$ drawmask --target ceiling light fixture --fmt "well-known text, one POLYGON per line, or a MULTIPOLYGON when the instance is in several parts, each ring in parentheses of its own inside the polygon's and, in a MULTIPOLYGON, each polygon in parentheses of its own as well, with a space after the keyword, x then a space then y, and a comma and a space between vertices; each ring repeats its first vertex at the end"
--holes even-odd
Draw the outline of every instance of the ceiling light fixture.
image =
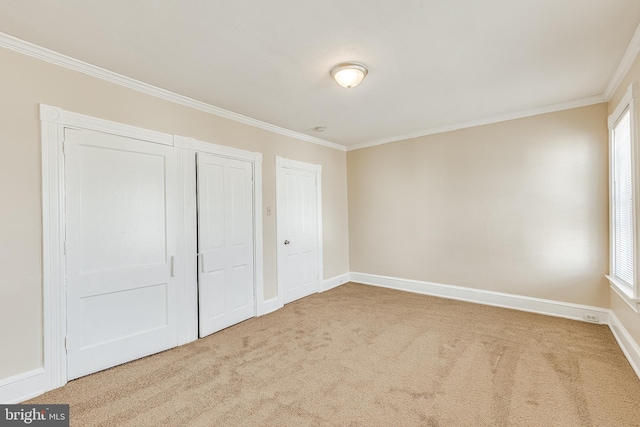
POLYGON ((361 83, 368 73, 367 67, 363 64, 358 62, 347 62, 336 65, 331 71, 331 75, 341 87, 352 88, 361 83))

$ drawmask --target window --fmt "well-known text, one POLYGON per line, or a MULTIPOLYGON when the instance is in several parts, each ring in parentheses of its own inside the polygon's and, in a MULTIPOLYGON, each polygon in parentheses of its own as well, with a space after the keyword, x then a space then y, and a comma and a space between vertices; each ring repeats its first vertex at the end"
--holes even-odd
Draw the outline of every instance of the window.
POLYGON ((620 104, 609 118, 610 145, 610 239, 611 273, 608 277, 614 290, 619 294, 637 310, 638 306, 639 288, 637 281, 640 264, 637 259, 640 250, 637 246, 640 222, 636 222, 636 217, 639 213, 636 206, 640 200, 640 189, 636 184, 640 171, 637 158, 638 152, 636 128, 636 112, 635 108, 636 88, 634 83, 628 90, 620 104))
POLYGON ((612 151, 613 194, 613 240, 615 252, 613 258, 613 274, 615 278, 621 281, 627 286, 632 287, 634 282, 634 266, 633 257, 634 253, 633 240, 633 210, 632 179, 632 162, 630 110, 627 108, 620 119, 616 122, 612 130, 612 151))

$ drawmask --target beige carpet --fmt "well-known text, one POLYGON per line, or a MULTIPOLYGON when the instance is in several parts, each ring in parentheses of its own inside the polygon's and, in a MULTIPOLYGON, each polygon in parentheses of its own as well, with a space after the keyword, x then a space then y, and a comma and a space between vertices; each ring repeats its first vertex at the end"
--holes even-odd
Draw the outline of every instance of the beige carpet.
POLYGON ((402 426, 640 426, 640 383, 607 327, 603 326, 359 285, 348 284, 327 292, 307 297, 269 315, 250 320, 190 344, 70 382, 62 388, 32 400, 28 403, 70 403, 72 426, 402 426))

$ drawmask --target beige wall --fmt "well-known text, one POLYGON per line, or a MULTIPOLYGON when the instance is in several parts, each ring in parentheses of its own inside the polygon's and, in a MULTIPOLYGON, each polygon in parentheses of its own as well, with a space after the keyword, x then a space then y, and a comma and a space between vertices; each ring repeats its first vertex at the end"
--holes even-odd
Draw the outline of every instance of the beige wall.
MULTIPOLYGON (((38 104, 44 103, 71 111, 154 130, 263 153, 263 205, 275 207, 275 154, 291 159, 320 164, 323 168, 324 273, 327 278, 349 272, 346 170, 346 153, 261 130, 152 97, 4 49, 0 49, 0 118, 0 142, 2 149, 0 160, 0 193, 3 199, 0 215, 0 270, 2 274, 0 289, 0 379, 39 367, 42 359, 42 243, 40 166, 38 104)), ((264 216, 265 284, 265 298, 276 296, 275 215, 264 216)))
MULTIPOLYGON (((41 366, 42 310, 41 202, 38 103, 43 103, 113 121, 264 153, 263 206, 275 206, 275 155, 323 165, 324 272, 326 278, 351 271, 385 275, 605 307, 610 306, 640 344, 640 317, 614 294, 610 294, 604 277, 608 268, 607 155, 607 103, 430 136, 345 153, 264 131, 162 100, 6 50, 0 49, 1 126, 0 189, 4 201, 0 213, 0 271, 4 272, 0 286, 0 379, 41 366)), ((265 299, 276 295, 275 215, 264 217, 265 299)), ((640 80, 639 58, 608 106, 611 112, 631 81, 640 80)))
MULTIPOLYGON (((632 336, 637 344, 640 345, 640 314, 635 313, 612 289, 610 292, 611 304, 611 308, 627 330, 632 336)), ((635 82, 640 84, 640 54, 636 58, 631 68, 616 91, 609 103, 609 113, 613 112, 624 95, 631 83, 635 82)), ((636 123, 640 124, 640 107, 637 112, 636 123)))
POLYGON ((349 152, 347 156, 351 271, 461 286, 602 307, 609 307, 608 285, 604 277, 608 269, 607 104, 585 107, 413 139, 349 152))

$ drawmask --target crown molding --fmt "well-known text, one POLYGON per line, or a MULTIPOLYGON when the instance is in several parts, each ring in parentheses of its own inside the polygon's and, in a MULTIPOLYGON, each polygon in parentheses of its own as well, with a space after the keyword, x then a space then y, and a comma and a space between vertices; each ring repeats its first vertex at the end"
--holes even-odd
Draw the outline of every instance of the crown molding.
POLYGON ((604 95, 607 101, 609 101, 621 83, 633 64, 635 59, 640 52, 640 24, 639 24, 616 70, 612 76, 609 83, 604 91, 604 95))
POLYGON ((284 128, 227 110, 181 95, 148 84, 64 55, 0 32, 0 47, 4 47, 38 59, 104 80, 162 99, 257 128, 341 151, 351 151, 419 137, 501 122, 601 103, 609 101, 628 72, 640 50, 640 26, 639 24, 621 60, 603 94, 562 103, 484 118, 476 120, 427 129, 420 131, 361 143, 355 145, 347 146, 322 139, 284 128))
POLYGON ((634 35, 628 45, 622 58, 602 95, 594 96, 563 103, 554 104, 542 107, 494 116, 489 117, 477 120, 428 129, 408 134, 361 143, 347 147, 347 151, 351 151, 419 137, 501 122, 521 118, 591 105, 605 102, 609 102, 633 64, 640 51, 640 23, 636 29, 634 35))
POLYGON ((0 32, 0 46, 60 66, 125 87, 162 99, 234 121, 282 135, 323 146, 342 151, 346 151, 346 146, 287 129, 196 100, 122 75, 70 57, 0 32))
POLYGON ((412 133, 392 137, 358 144, 347 147, 347 151, 351 151, 415 138, 469 128, 523 118, 554 112, 608 102, 604 95, 599 95, 567 102, 554 104, 546 106, 488 117, 476 120, 432 128, 412 133))

